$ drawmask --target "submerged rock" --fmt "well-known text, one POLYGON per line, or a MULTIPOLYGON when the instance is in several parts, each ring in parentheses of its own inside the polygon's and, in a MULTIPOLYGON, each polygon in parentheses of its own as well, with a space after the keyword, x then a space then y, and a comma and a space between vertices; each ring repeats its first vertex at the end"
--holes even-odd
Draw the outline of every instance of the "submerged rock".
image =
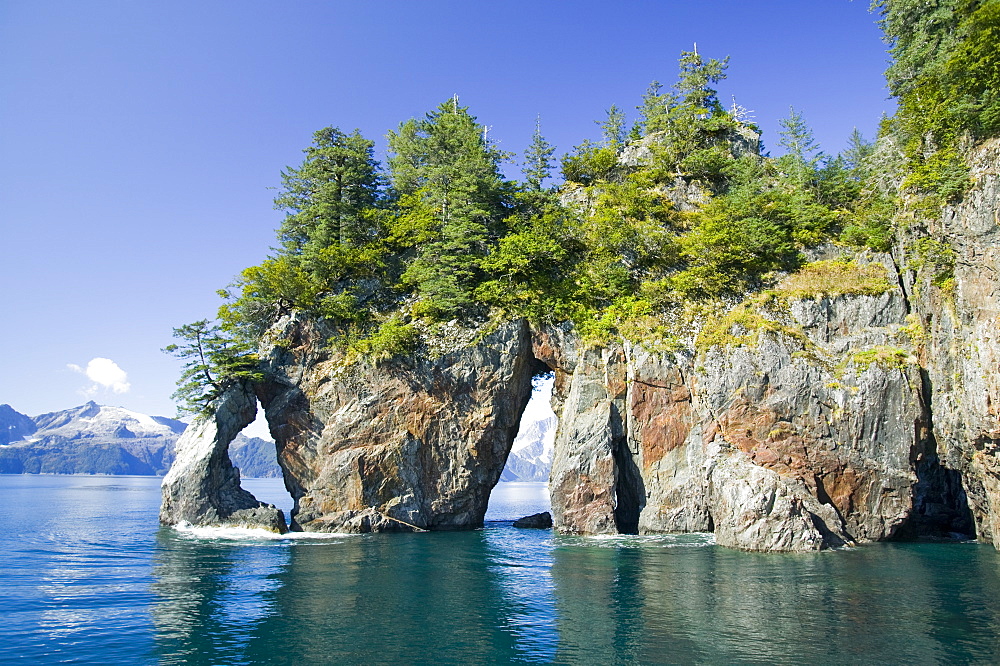
POLYGON ((553 527, 552 515, 548 512, 542 512, 523 517, 513 522, 513 527, 520 528, 528 528, 547 529, 553 527))

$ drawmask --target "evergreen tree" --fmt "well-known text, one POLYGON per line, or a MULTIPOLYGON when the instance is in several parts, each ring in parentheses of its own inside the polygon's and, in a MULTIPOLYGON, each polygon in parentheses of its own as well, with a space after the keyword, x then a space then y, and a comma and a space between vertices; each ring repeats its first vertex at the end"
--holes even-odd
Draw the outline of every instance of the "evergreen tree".
POLYGON ((809 181, 818 163, 822 153, 818 153, 819 147, 814 138, 812 131, 808 126, 801 113, 790 107, 790 112, 787 118, 779 120, 779 124, 783 129, 779 132, 780 138, 779 145, 787 150, 787 154, 780 159, 786 166, 792 177, 798 185, 802 185, 809 181))
POLYGON ((507 212, 509 187, 500 174, 499 164, 506 156, 489 143, 481 126, 455 98, 442 104, 423 119, 407 121, 389 135, 391 177, 403 210, 396 224, 399 237, 415 246, 416 256, 403 274, 403 282, 414 287, 420 297, 420 313, 435 316, 453 316, 472 303, 472 291, 481 275, 480 262, 499 235, 507 212))
POLYGON ((365 319, 370 312, 360 306, 356 293, 359 278, 373 278, 382 267, 384 226, 383 178, 374 155, 374 143, 364 138, 357 129, 349 135, 336 128, 328 127, 315 133, 313 144, 305 150, 306 158, 300 166, 282 171, 282 190, 275 200, 275 207, 287 213, 277 234, 282 246, 275 254, 259 265, 244 269, 229 289, 218 292, 228 301, 221 306, 218 315, 224 326, 250 340, 258 338, 281 316, 297 308, 341 326, 365 319))
POLYGON ((728 67, 729 56, 722 60, 711 59, 706 62, 696 50, 690 52, 682 52, 680 59, 680 74, 678 82, 675 87, 681 106, 689 108, 699 114, 712 113, 721 110, 716 91, 712 86, 726 78, 725 71, 728 67))
POLYGON ((885 74, 891 94, 901 97, 915 91, 929 78, 937 78, 943 76, 949 55, 954 49, 959 36, 957 29, 961 17, 956 10, 960 5, 981 4, 964 0, 937 0, 930 2, 923 0, 873 0, 872 9, 882 13, 881 25, 885 39, 891 43, 890 53, 894 59, 885 74))
POLYGON ((780 119, 779 124, 783 129, 778 133, 781 137, 778 144, 786 149, 789 154, 807 163, 817 151, 819 147, 816 143, 812 132, 801 113, 790 107, 790 112, 788 118, 780 119))
POLYGON ((637 107, 640 113, 638 122, 639 134, 643 136, 667 130, 669 122, 669 111, 676 103, 677 97, 668 93, 661 93, 663 85, 654 80, 650 84, 642 99, 642 104, 637 107))
POLYGON ((848 139, 848 146, 842 154, 845 168, 849 170, 855 177, 861 177, 863 173, 865 161, 874 153, 874 144, 866 140, 860 131, 855 127, 848 139))
POLYGON ((732 159, 727 146, 717 140, 738 124, 727 114, 718 101, 717 92, 712 86, 725 78, 725 71, 728 66, 728 57, 723 60, 705 59, 695 50, 691 52, 682 52, 679 61, 679 76, 672 95, 666 99, 672 104, 665 118, 659 117, 656 124, 666 126, 664 146, 658 150, 661 164, 667 171, 665 175, 669 180, 675 173, 694 178, 717 180, 725 164, 732 159))
POLYGON ((173 329, 173 336, 185 341, 181 344, 170 344, 162 350, 185 361, 181 376, 177 382, 178 388, 171 397, 180 403, 178 407, 179 415, 185 412, 196 414, 207 413, 211 408, 211 403, 228 388, 239 381, 261 381, 262 375, 258 369, 258 357, 252 353, 247 345, 239 343, 206 320, 202 320, 173 329))
POLYGON ((374 236, 372 212, 379 199, 382 182, 378 163, 374 158, 374 143, 364 138, 358 129, 347 135, 337 128, 328 127, 314 133, 314 144, 305 150, 306 158, 301 166, 282 172, 283 189, 275 201, 275 207, 288 213, 278 233, 285 252, 292 255, 301 255, 309 270, 315 270, 319 254, 323 249, 333 245, 348 247, 365 244, 374 236))
POLYGON ((542 182, 550 176, 553 164, 552 156, 556 149, 545 140, 541 133, 540 126, 540 117, 538 115, 531 143, 525 151, 522 170, 530 188, 537 191, 542 189, 542 182))
POLYGON ((606 117, 604 121, 598 121, 599 126, 601 127, 604 140, 606 146, 617 151, 624 143, 626 134, 625 129, 625 112, 614 104, 606 111, 606 117))

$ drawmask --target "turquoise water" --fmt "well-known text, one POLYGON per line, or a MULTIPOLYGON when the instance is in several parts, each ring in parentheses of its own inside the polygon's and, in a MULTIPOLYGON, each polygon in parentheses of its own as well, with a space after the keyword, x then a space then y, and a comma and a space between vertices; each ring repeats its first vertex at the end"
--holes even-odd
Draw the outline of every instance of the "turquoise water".
MULTIPOLYGON (((578 664, 681 663, 1000 663, 1000 553, 979 544, 882 544, 845 551, 803 555, 753 555, 715 547, 709 536, 577 538, 509 527, 509 520, 546 507, 543 484, 500 484, 492 500, 486 529, 472 532, 272 539, 186 533, 158 527, 159 479, 146 477, 0 476, 0 663, 293 664, 472 664, 532 662, 578 664)), ((271 502, 280 497, 280 480, 249 480, 245 485, 271 502)))

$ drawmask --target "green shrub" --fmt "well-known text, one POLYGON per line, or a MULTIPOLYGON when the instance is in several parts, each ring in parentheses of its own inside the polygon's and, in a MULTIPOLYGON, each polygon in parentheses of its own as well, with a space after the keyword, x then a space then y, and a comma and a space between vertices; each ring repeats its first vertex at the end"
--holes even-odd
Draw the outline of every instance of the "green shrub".
POLYGON ((611 180, 618 165, 617 151, 610 147, 604 147, 587 141, 576 148, 574 153, 565 155, 562 159, 562 175, 568 181, 580 183, 584 185, 591 185, 598 181, 611 180))
POLYGON ((932 285, 939 287, 944 287, 954 279, 954 272, 956 255, 954 249, 946 242, 937 240, 929 237, 925 237, 915 241, 913 248, 917 258, 910 261, 909 267, 918 273, 923 272, 928 276, 932 285))
POLYGON ((348 350, 348 358, 361 356, 373 362, 383 361, 396 357, 411 354, 415 351, 420 341, 420 333, 412 324, 406 323, 397 315, 381 323, 375 331, 366 337, 351 341, 348 350))
POLYGON ((904 349, 886 346, 876 346, 870 349, 853 353, 850 358, 850 362, 862 373, 874 364, 886 370, 905 370, 907 366, 915 364, 916 360, 912 354, 904 349))

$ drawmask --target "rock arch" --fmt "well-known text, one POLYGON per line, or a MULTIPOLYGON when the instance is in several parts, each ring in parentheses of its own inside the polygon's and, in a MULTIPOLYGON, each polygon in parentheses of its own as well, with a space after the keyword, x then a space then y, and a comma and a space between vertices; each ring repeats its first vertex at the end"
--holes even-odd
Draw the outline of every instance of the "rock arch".
POLYGON ((201 526, 205 525, 262 528, 281 533, 287 532, 287 528, 283 513, 273 505, 262 503, 240 486, 240 474, 229 458, 228 447, 240 432, 256 418, 257 400, 249 386, 240 385, 233 387, 215 401, 213 415, 197 417, 176 443, 176 457, 162 484, 161 523, 171 525, 186 523, 201 526))
POLYGON ((345 368, 322 352, 322 336, 308 320, 292 318, 285 322, 281 345, 269 350, 266 380, 252 388, 233 387, 217 401, 215 415, 197 420, 179 444, 179 457, 163 485, 162 522, 222 525, 259 523, 263 528, 283 530, 264 506, 239 487, 239 476, 225 453, 229 443, 255 416, 255 397, 263 405, 288 490, 295 503, 290 526, 294 531, 349 532, 468 529, 482 526, 491 490, 499 479, 531 393, 531 378, 543 367, 533 354, 530 328, 523 320, 506 323, 477 343, 434 357, 373 365, 363 361, 345 368))

